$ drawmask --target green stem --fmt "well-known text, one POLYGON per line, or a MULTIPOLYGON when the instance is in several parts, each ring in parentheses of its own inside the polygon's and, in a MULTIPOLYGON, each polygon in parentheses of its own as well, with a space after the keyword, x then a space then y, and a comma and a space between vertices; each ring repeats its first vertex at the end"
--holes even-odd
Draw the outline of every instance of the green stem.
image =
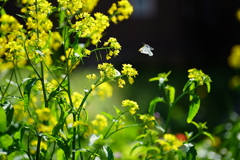
POLYGON ((13 77, 15 70, 13 68, 10 78, 10 80, 5 89, 2 93, 2 95, 0 100, 2 100, 6 93, 10 85, 10 83, 13 77))
POLYGON ((39 134, 38 136, 38 141, 36 155, 36 160, 39 160, 40 159, 39 155, 40 157, 40 152, 41 138, 42 138, 39 134))
POLYGON ((43 93, 44 96, 45 108, 48 108, 48 104, 47 95, 46 96, 47 92, 46 94, 45 83, 44 72, 44 68, 43 63, 41 60, 41 80, 40 78, 41 81, 43 93))
MULTIPOLYGON (((170 105, 169 101, 167 101, 167 103, 169 107, 169 109, 166 123, 165 128, 165 134, 166 134, 169 127, 169 125, 172 113, 173 109, 176 104, 184 95, 190 93, 188 92, 184 92, 179 96, 178 96, 176 100, 171 104, 170 105)), ((166 95, 166 90, 165 93, 166 95)), ((164 89, 165 91, 165 88, 164 89)), ((168 97, 167 99, 168 100, 168 97)))
MULTIPOLYGON (((107 136, 113 126, 115 122, 112 122, 111 126, 109 128, 106 133, 104 137, 104 139, 108 139, 105 137, 110 137, 108 136, 107 136)), ((116 121, 125 113, 129 111, 126 111, 122 113, 114 120, 116 121)))

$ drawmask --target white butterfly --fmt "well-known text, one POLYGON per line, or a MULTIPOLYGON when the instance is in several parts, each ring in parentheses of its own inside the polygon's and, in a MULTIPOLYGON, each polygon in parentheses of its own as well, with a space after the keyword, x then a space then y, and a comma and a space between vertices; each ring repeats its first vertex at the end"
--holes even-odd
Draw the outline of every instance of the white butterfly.
POLYGON ((153 50, 155 49, 151 47, 147 44, 143 43, 145 45, 139 49, 140 52, 144 54, 148 54, 149 56, 153 56, 153 54, 151 50, 153 50))

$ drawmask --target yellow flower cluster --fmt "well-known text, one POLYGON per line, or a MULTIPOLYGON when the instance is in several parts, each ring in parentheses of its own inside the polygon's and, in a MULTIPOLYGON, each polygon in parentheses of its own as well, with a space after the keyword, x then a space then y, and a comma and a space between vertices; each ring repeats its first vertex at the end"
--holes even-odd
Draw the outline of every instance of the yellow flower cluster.
POLYGON ((88 2, 85 2, 85 4, 82 9, 82 11, 86 12, 91 13, 92 11, 96 6, 99 0, 84 0, 88 2))
POLYGON ((144 128, 149 129, 149 128, 153 128, 154 126, 154 122, 155 118, 152 116, 148 114, 143 114, 145 115, 138 115, 141 117, 139 117, 143 122, 144 128))
POLYGON ((102 38, 102 34, 109 25, 109 18, 105 15, 99 12, 95 13, 93 18, 89 13, 86 12, 84 12, 79 15, 77 15, 75 16, 77 20, 76 23, 73 24, 72 27, 77 33, 78 37, 90 37, 92 40, 92 44, 96 45, 100 40, 102 38), (79 19, 81 20, 78 20, 79 19))
POLYGON ((120 76, 119 73, 119 71, 118 71, 114 68, 112 64, 108 63, 102 63, 104 64, 100 64, 99 63, 98 68, 100 71, 101 80, 107 79, 110 80, 114 80, 115 77, 120 76))
POLYGON ((99 128, 99 130, 102 130, 108 126, 107 118, 104 116, 100 114, 97 114, 94 120, 91 121, 91 124, 94 126, 99 128))
POLYGON ((128 100, 123 100, 122 102, 122 106, 125 107, 127 107, 131 115, 132 113, 132 115, 135 114, 137 109, 139 109, 139 107, 137 103, 138 102, 133 101, 126 99, 128 100))
POLYGON ((7 69, 9 69, 13 67, 12 60, 16 60, 17 64, 21 65, 25 65, 26 63, 26 59, 23 47, 23 43, 20 38, 20 37, 23 38, 24 36, 23 30, 23 26, 12 16, 6 14, 2 14, 0 18, 0 31, 1 35, 0 40, 0 69, 1 71, 7 69), (6 63, 4 56, 6 56, 6 59, 9 61, 7 62, 6 63))
POLYGON ((71 96, 74 107, 74 108, 78 108, 82 102, 82 101, 84 97, 83 95, 77 92, 73 92, 73 94, 71 96))
POLYGON ((127 76, 128 78, 129 83, 131 84, 135 83, 134 82, 133 76, 135 78, 138 73, 136 70, 137 69, 132 68, 132 65, 130 64, 123 64, 123 67, 121 72, 122 74, 127 76))
POLYGON ((228 58, 228 62, 229 66, 235 69, 236 69, 240 68, 240 45, 234 45, 231 50, 231 53, 229 57, 228 58))
POLYGON ((105 48, 107 46, 109 46, 110 47, 109 52, 106 56, 107 61, 108 60, 111 59, 112 56, 115 56, 113 57, 117 56, 121 49, 121 45, 118 43, 116 38, 110 37, 107 42, 104 43, 105 48))
POLYGON ((97 90, 99 97, 100 95, 101 100, 104 100, 106 96, 107 97, 112 97, 113 89, 111 85, 107 82, 103 83, 96 88, 98 88, 98 92, 97 90))
POLYGON ((93 79, 94 81, 97 77, 96 74, 89 74, 86 76, 89 80, 93 79))
POLYGON ((92 126, 91 126, 86 122, 80 121, 77 121, 73 122, 72 128, 73 127, 81 126, 80 127, 79 134, 83 136, 85 138, 86 138, 92 134, 96 134, 97 133, 96 130, 93 129, 92 126))
POLYGON ((177 150, 178 150, 178 146, 179 148, 183 143, 183 142, 177 139, 176 136, 175 136, 171 134, 164 134, 163 139, 159 139, 158 141, 159 143, 162 147, 164 151, 177 150))
POLYGON ((58 1, 60 5, 62 10, 66 10, 67 14, 69 15, 73 15, 83 7, 84 3, 86 0, 58 0, 58 1))
POLYGON ((121 0, 117 2, 117 4, 115 3, 114 2, 108 11, 109 15, 110 13, 110 19, 113 23, 117 24, 119 20, 120 21, 121 21, 125 19, 128 19, 130 15, 131 15, 133 11, 133 7, 129 2, 128 0, 121 0))
POLYGON ((188 78, 195 81, 200 85, 202 85, 207 82, 211 82, 211 81, 210 77, 202 72, 202 70, 200 70, 193 68, 194 69, 189 69, 188 71, 189 73, 188 78))

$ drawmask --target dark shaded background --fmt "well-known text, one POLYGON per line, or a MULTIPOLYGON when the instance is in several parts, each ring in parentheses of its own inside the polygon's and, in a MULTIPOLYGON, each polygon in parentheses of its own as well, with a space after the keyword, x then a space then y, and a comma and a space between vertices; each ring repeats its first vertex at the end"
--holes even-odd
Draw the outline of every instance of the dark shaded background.
MULTIPOLYGON (((234 0, 228 1, 226 0, 129 0, 133 5, 135 10, 131 18, 116 25, 112 25, 107 29, 106 36, 103 41, 111 37, 116 37, 122 46, 122 50, 119 56, 111 61, 115 66, 119 66, 123 63, 131 63, 140 72, 134 84, 126 86, 127 92, 123 91, 126 98, 136 100, 139 104, 143 112, 146 111, 149 103, 154 97, 163 95, 159 90, 157 82, 148 82, 148 79, 157 75, 158 73, 172 71, 169 83, 176 87, 176 94, 179 95, 187 79, 187 70, 191 68, 196 68, 201 69, 212 78, 212 88, 210 94, 206 95, 203 88, 199 88, 199 93, 202 94, 202 102, 200 112, 194 121, 208 121, 209 129, 227 120, 231 111, 235 111, 240 113, 239 106, 239 96, 236 92, 229 89, 228 82, 231 76, 235 75, 237 72, 228 66, 227 61, 232 46, 236 44, 240 44, 240 24, 237 20, 235 15, 237 10, 240 6, 240 0, 234 0), (142 42, 145 42, 154 48, 154 57, 139 53, 138 49, 142 47, 142 42)), ((173 116, 174 128, 178 131, 178 126, 188 126, 185 121, 187 114, 189 102, 187 97, 179 102, 179 108, 177 106, 173 116)), ((100 0, 98 5, 93 12, 99 11, 107 14, 107 11, 115 0, 110 1, 100 0)), ((20 13, 12 1, 7 3, 6 7, 13 16, 16 12, 20 13)), ((164 119, 167 111, 165 106, 158 105, 157 109, 164 119)), ((85 61, 95 62, 95 58, 85 61)))
MULTIPOLYGON (((112 61, 117 64, 120 63, 131 63, 139 72, 136 82, 131 88, 126 96, 138 101, 141 107, 147 108, 150 100, 157 96, 164 96, 158 89, 157 82, 148 82, 148 79, 157 75, 158 73, 172 71, 169 83, 176 87, 176 95, 180 94, 184 85, 187 80, 187 70, 191 68, 201 69, 212 78, 212 86, 210 94, 206 95, 203 87, 198 91, 202 95, 201 108, 198 115, 194 120, 198 122, 203 122, 207 121, 210 130, 219 124, 225 122, 228 118, 232 110, 240 113, 239 107, 239 96, 237 92, 229 90, 228 82, 231 76, 238 73, 227 65, 227 59, 231 51, 231 47, 236 44, 240 44, 240 24, 236 18, 236 12, 240 5, 240 0, 234 0, 229 1, 223 0, 144 0, 129 0, 134 5, 135 10, 132 16, 129 20, 121 22, 117 25, 112 25, 107 31, 107 36, 117 37, 123 49, 119 57, 112 61), (154 48, 154 56, 150 57, 139 52, 138 49, 142 46, 141 42, 145 42, 154 48)), ((176 107, 173 117, 174 127, 178 132, 178 126, 189 128, 185 121, 188 109, 188 97, 179 102, 180 107, 176 107)), ((100 1, 98 8, 94 11, 101 10, 103 11, 108 9, 111 5, 106 5, 106 1, 100 1)), ((167 110, 165 106, 158 105, 158 110, 165 119, 167 110)))

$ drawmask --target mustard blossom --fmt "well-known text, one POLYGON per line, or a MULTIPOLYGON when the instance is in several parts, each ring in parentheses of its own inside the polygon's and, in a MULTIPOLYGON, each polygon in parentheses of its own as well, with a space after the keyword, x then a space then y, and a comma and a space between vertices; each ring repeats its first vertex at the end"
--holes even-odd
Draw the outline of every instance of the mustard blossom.
POLYGON ((123 100, 122 102, 122 106, 125 107, 127 107, 131 115, 132 113, 132 115, 135 114, 137 109, 139 109, 139 107, 137 103, 138 102, 133 101, 126 99, 128 100, 123 100))
POLYGON ((91 121, 91 124, 94 126, 99 128, 99 130, 102 130, 108 126, 107 118, 104 116, 100 114, 97 114, 94 120, 91 121))
POLYGON ((109 10, 108 11, 108 12, 110 16, 111 21, 116 24, 117 23, 119 22, 117 21, 121 21, 125 19, 128 19, 130 15, 131 15, 133 11, 133 7, 129 2, 128 0, 121 0, 116 3, 113 3, 109 10))
POLYGON ((138 73, 136 70, 137 69, 132 68, 132 65, 130 64, 123 64, 122 71, 121 72, 122 74, 127 76, 128 78, 129 83, 131 84, 135 83, 134 82, 133 76, 135 78, 138 73))
POLYGON ((188 71, 189 73, 188 78, 195 81, 200 85, 203 85, 204 83, 211 82, 211 81, 210 77, 202 72, 202 70, 198 70, 194 68, 193 69, 189 69, 188 71))
POLYGON ((108 54, 107 53, 106 58, 107 60, 111 59, 112 56, 115 56, 113 57, 117 56, 121 49, 121 45, 118 43, 116 38, 110 37, 107 42, 104 43, 105 48, 107 46, 111 47, 110 48, 108 54))
POLYGON ((148 129, 149 128, 153 128, 155 123, 154 124, 155 117, 152 116, 148 114, 143 114, 145 115, 139 115, 139 117, 143 122, 144 128, 148 129))
POLYGON ((178 140, 176 136, 171 134, 164 134, 163 139, 159 139, 158 141, 161 146, 162 146, 163 150, 163 151, 167 152, 165 151, 176 150, 177 152, 178 148, 178 147, 182 146, 183 142, 179 140, 178 140))

